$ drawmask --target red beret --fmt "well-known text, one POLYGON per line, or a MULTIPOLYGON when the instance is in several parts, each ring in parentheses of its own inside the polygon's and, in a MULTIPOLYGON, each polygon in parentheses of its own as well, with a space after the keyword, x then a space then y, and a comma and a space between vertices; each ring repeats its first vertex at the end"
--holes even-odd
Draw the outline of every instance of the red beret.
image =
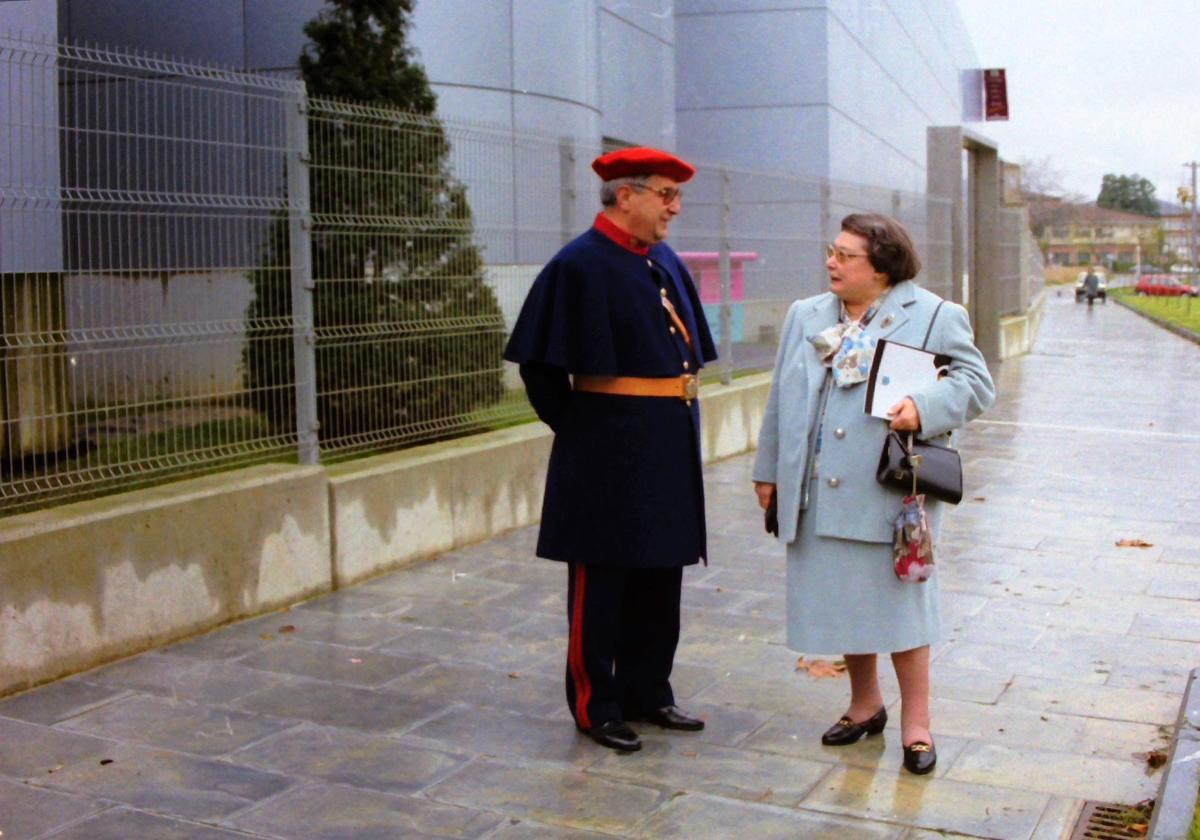
POLYGON ((690 180, 696 172, 695 167, 679 158, 663 151, 647 147, 635 147, 620 149, 600 156, 592 162, 592 167, 602 180, 607 181, 618 178, 651 175, 660 175, 681 183, 690 180))

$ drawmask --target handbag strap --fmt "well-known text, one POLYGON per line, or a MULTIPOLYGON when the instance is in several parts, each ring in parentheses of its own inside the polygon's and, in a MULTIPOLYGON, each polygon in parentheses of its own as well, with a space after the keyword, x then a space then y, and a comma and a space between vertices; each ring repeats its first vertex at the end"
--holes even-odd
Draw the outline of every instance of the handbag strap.
POLYGON ((944 300, 940 300, 932 316, 925 336, 922 344, 921 349, 925 350, 938 314, 942 306, 945 302, 944 300))

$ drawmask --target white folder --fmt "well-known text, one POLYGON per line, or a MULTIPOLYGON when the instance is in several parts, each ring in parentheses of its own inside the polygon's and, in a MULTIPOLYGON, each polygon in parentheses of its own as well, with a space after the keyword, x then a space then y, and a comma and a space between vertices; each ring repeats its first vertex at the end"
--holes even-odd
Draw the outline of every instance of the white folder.
POLYGON ((887 410, 905 398, 926 388, 948 372, 951 358, 944 354, 940 354, 881 338, 877 343, 867 385, 864 409, 867 414, 889 421, 887 410))

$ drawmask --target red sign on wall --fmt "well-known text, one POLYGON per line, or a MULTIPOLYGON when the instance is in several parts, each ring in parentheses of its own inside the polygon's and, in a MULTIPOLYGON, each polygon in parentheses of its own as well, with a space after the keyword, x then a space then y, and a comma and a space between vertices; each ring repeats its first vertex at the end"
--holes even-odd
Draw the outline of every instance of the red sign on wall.
POLYGON ((1008 110, 1005 69, 987 69, 983 71, 984 79, 985 107, 985 121, 1008 120, 1008 110))

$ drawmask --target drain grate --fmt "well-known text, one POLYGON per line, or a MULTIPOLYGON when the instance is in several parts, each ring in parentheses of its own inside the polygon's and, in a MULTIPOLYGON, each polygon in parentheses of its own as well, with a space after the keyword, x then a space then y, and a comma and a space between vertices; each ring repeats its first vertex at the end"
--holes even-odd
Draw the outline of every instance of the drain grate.
MULTIPOLYGON (((1128 840, 1145 836, 1129 829, 1122 817, 1129 813, 1131 806, 1114 803, 1087 801, 1084 805, 1079 819, 1069 840, 1128 840)), ((1145 823, 1149 823, 1149 807, 1147 810, 1145 823)), ((1149 803, 1138 803, 1140 809, 1149 803)))

